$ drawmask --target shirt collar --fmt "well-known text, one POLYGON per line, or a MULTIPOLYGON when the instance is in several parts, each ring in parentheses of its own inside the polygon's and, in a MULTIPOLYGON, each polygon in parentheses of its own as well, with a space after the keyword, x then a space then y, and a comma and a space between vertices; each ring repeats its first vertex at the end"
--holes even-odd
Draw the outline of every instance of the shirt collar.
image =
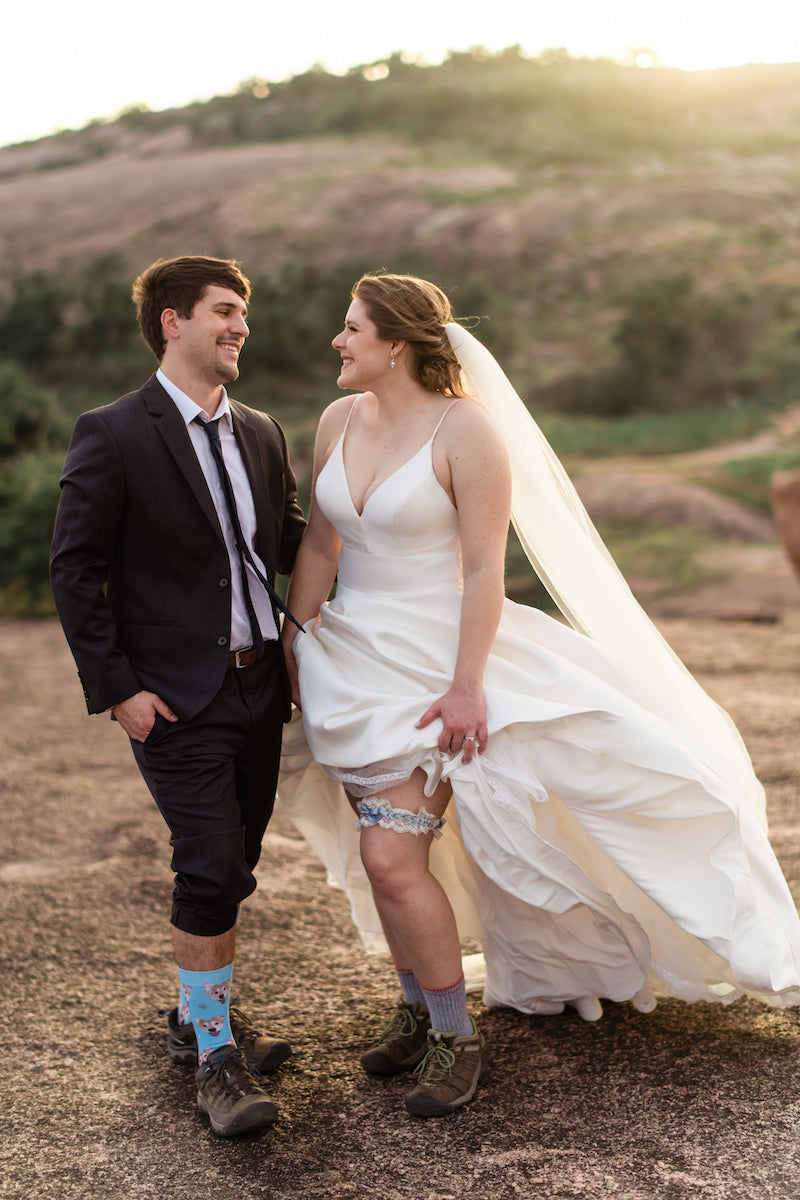
MULTIPOLYGON (((204 419, 208 419, 204 410, 165 375, 163 371, 159 366, 156 376, 162 386, 174 402, 187 426, 199 415, 204 419)), ((223 387, 223 395, 213 420, 227 415, 229 425, 233 426, 227 394, 223 387)))

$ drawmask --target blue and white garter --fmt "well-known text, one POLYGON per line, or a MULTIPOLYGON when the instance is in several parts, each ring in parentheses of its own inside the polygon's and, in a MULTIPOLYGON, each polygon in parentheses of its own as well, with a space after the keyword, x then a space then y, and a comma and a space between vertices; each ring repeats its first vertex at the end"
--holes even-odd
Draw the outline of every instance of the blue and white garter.
POLYGON ((445 818, 437 818, 423 807, 417 812, 395 807, 382 798, 379 804, 369 800, 359 800, 356 806, 360 818, 355 824, 355 828, 365 828, 376 825, 401 833, 410 833, 416 836, 433 833, 434 838, 441 838, 441 827, 446 823, 445 818))

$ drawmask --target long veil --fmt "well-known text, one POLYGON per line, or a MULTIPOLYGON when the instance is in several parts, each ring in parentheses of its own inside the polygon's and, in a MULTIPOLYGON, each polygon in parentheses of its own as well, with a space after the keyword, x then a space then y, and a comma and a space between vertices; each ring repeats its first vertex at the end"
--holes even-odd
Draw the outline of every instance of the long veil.
POLYGON ((719 759, 734 776, 761 823, 765 824, 765 797, 741 737, 729 715, 709 697, 672 650, 639 605, 596 530, 564 468, 496 360, 483 345, 459 324, 448 323, 445 330, 461 367, 465 392, 483 406, 499 429, 510 459, 512 476, 512 522, 531 565, 574 630, 590 638, 626 684, 632 698, 685 732, 719 759))

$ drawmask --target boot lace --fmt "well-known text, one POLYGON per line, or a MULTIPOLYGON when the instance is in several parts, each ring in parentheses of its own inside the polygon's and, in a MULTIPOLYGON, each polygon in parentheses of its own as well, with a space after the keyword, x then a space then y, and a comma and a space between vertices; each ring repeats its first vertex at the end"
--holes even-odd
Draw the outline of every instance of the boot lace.
POLYGON ((392 1034, 401 1037, 410 1037, 416 1032, 418 1025, 415 1015, 407 1005, 399 1005, 386 1026, 379 1035, 379 1042, 384 1043, 392 1034))
POLYGON ((238 1041, 243 1038, 254 1040, 260 1036, 259 1032, 253 1025, 249 1018, 238 1008, 231 1006, 229 1012, 232 1026, 236 1025, 235 1032, 238 1041))
POLYGON ((256 1081, 237 1053, 216 1062, 207 1062, 206 1067, 207 1072, 206 1079, 211 1086, 220 1089, 234 1100, 253 1094, 254 1087, 259 1088, 256 1081))
POLYGON ((436 1042, 428 1051, 414 1071, 414 1075, 418 1076, 418 1086, 433 1086, 452 1076, 452 1072, 456 1059, 456 1053, 443 1042, 436 1042))

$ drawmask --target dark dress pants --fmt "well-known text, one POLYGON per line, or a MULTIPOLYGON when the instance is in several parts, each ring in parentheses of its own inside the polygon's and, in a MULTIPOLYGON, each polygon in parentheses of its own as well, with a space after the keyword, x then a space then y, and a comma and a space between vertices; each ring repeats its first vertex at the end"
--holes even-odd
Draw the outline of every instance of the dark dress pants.
POLYGON ((268 643, 264 659, 246 668, 228 668, 221 689, 207 707, 189 721, 170 722, 159 715, 145 743, 131 741, 136 762, 170 830, 175 879, 171 924, 190 934, 207 937, 227 932, 236 922, 238 904, 257 887, 253 872, 260 856, 262 839, 272 811, 277 783, 286 693, 278 644, 268 643))

